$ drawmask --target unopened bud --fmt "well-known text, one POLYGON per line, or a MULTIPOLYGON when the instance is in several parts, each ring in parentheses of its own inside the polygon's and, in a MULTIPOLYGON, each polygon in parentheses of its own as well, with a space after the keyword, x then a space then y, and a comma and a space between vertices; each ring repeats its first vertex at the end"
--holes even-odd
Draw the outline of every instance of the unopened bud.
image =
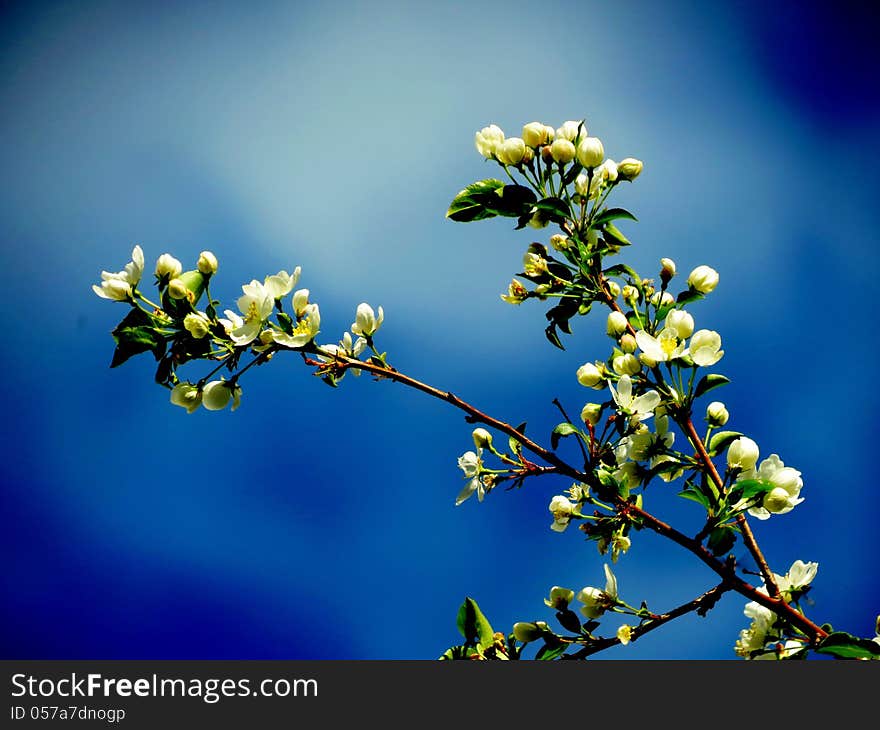
POLYGON ((707 406, 706 416, 706 420, 709 425, 714 428, 724 426, 729 419, 729 413, 723 402, 714 401, 707 406))
POLYGON ((603 408, 601 404, 591 403, 587 403, 583 408, 581 412, 581 418, 584 422, 594 426, 597 424, 601 416, 603 408))
POLYGON ((552 134, 553 130, 540 122, 534 122, 524 125, 522 131, 522 138, 527 146, 534 148, 547 144, 552 138, 552 134), (550 130, 550 134, 548 136, 548 130, 550 130))
POLYGON ((480 427, 473 430, 472 437, 475 445, 478 449, 491 447, 492 441, 492 434, 485 429, 480 427))
POLYGON ((215 255, 210 251, 201 251, 197 264, 198 270, 204 275, 212 275, 216 273, 218 269, 218 261, 215 255))
POLYGON ((578 381, 581 385, 599 390, 603 389, 604 385, 602 375, 600 371, 596 365, 592 363, 587 363, 579 367, 576 374, 578 381))
POLYGON ((587 137, 581 139, 578 144, 577 151, 577 158, 581 165, 586 168, 594 168, 601 164, 604 158, 604 148, 600 139, 595 137, 587 137))
POLYGON ((639 292, 637 288, 631 285, 625 285, 622 289, 622 295, 625 301, 629 303, 633 303, 638 301, 639 296, 639 292))
POLYGON ((619 375, 634 375, 642 369, 639 360, 632 354, 623 354, 613 358, 612 362, 612 366, 615 372, 619 375))
POLYGON ((715 289, 719 281, 719 273, 707 265, 702 265, 695 268, 690 274, 687 281, 689 286, 696 291, 706 295, 715 289))
POLYGON ((785 509, 789 505, 790 495, 788 491, 780 487, 776 487, 766 494, 763 499, 762 506, 768 511, 772 513, 777 513, 785 509))
POLYGON ((495 154, 497 158, 502 164, 509 165, 517 165, 521 163, 525 154, 526 146, 524 142, 521 138, 513 137, 504 140, 497 145, 495 149, 495 154))
POLYGON ((628 327, 628 322, 626 316, 621 312, 614 310, 609 313, 607 320, 607 326, 606 331, 608 335, 616 338, 625 332, 628 327))
POLYGON ((660 260, 661 266, 660 279, 665 285, 676 275, 676 264, 671 258, 663 258, 660 260))
POLYGON ((517 640, 524 643, 528 643, 540 639, 544 632, 538 627, 536 623, 530 622, 516 622, 513 627, 513 634, 517 640))
POLYGON ((633 158, 626 158, 617 164, 619 176, 625 180, 631 181, 637 178, 643 170, 643 162, 633 158))
POLYGON ((164 253, 158 259, 156 264, 155 273, 156 277, 167 280, 178 277, 182 272, 182 265, 180 261, 168 253, 164 253))
POLYGON ((179 278, 172 278, 168 285, 168 293, 171 298, 178 300, 186 298, 189 294, 189 290, 183 280, 179 278))
POLYGON ((195 339, 200 339, 206 336, 209 332, 210 322, 200 311, 199 313, 191 313, 186 315, 183 322, 185 328, 195 339))
POLYGON ((637 343, 635 338, 631 333, 627 333, 622 335, 619 341, 619 346, 624 353, 634 353, 637 348, 637 343))
POLYGON ((558 138, 563 138, 569 141, 573 142, 577 139, 578 135, 585 137, 587 133, 585 125, 580 121, 565 121, 563 125, 556 130, 555 137, 558 138))
POLYGON ((612 298, 616 298, 621 294, 621 289, 620 285, 616 282, 612 280, 607 280, 606 285, 607 289, 612 298))
POLYGON ((557 138, 552 144, 550 148, 554 161, 561 164, 569 164, 575 157, 576 152, 574 144, 569 140, 562 138, 557 138))

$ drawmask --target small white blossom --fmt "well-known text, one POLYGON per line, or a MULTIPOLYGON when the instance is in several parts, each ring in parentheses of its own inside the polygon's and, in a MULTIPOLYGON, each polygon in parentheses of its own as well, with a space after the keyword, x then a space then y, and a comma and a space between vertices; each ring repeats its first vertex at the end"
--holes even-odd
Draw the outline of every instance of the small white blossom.
POLYGON ((633 628, 632 626, 625 624, 619 627, 616 633, 616 635, 622 646, 629 644, 632 638, 633 628))
POLYGON ((753 440, 747 437, 740 437, 733 441, 728 448, 727 453, 727 459, 728 467, 744 470, 749 470, 754 468, 760 453, 757 443, 753 440))
POLYGON ((547 606, 556 610, 565 610, 574 598, 574 591, 563 587, 555 586, 551 588, 549 598, 545 598, 544 601, 547 606))
POLYGON ((307 304, 303 314, 290 334, 277 330, 273 330, 272 335, 275 342, 284 347, 296 348, 304 346, 313 340, 320 330, 320 312, 317 303, 307 304))
POLYGON ((789 569, 785 576, 781 576, 774 574, 775 581, 781 592, 788 592, 801 590, 810 584, 817 574, 818 568, 818 563, 814 562, 806 563, 800 560, 796 560, 789 569))
POLYGON ((232 330, 229 334, 230 338, 238 346, 247 345, 257 338, 262 328, 264 322, 272 313, 274 306, 274 298, 271 291, 263 284, 256 280, 252 280, 249 284, 242 286, 243 294, 237 301, 237 305, 244 316, 241 325, 232 330))
POLYGON ((632 382, 629 375, 623 375, 619 380, 617 389, 609 383, 612 396, 619 409, 636 420, 644 420, 653 416, 653 412, 662 399, 654 389, 634 398, 632 391, 632 382))
POLYGON ((665 321, 665 327, 674 330, 679 338, 683 340, 691 336, 694 330, 694 320, 691 314, 684 310, 675 309, 669 312, 665 321))
POLYGON ((771 454, 768 458, 762 461, 756 472, 742 474, 740 478, 748 479, 755 478, 773 485, 773 489, 764 494, 761 505, 752 507, 748 510, 751 515, 762 520, 768 519, 771 514, 785 514, 805 500, 799 496, 803 485, 801 472, 791 467, 786 467, 777 454, 771 454))
POLYGON ((626 158, 619 163, 618 164, 618 170, 620 177, 626 180, 631 181, 637 178, 641 173, 643 169, 643 161, 633 158, 626 158))
POLYGON ((126 301, 131 297, 133 290, 139 282, 142 276, 144 268, 144 255, 140 245, 135 245, 132 251, 132 259, 121 272, 113 272, 101 271, 101 285, 93 285, 92 289, 99 297, 115 301, 126 301))
POLYGON ((566 121, 556 130, 555 135, 556 138, 562 138, 572 142, 576 140, 579 135, 583 137, 587 135, 587 131, 586 127, 582 121, 566 121))
POLYGON ((549 510, 553 515, 554 521, 551 525, 551 529, 557 532, 563 532, 567 528, 569 524, 576 506, 567 498, 561 494, 553 497, 549 505, 549 510))
POLYGON ((688 285, 694 290, 703 294, 707 294, 715 289, 719 281, 719 273, 707 265, 702 265, 695 268, 690 274, 687 280, 688 285))
POLYGON ((309 302, 309 295, 310 293, 308 289, 300 289, 295 291, 292 298, 292 307, 296 317, 302 317, 309 302))
POLYGON ((482 469, 482 459, 481 461, 482 449, 477 448, 477 452, 471 451, 465 452, 458 460, 458 465, 464 474, 464 478, 468 480, 465 486, 456 498, 455 505, 459 505, 469 498, 472 494, 477 493, 478 501, 482 502, 485 495, 485 488, 480 476, 482 469))
POLYGON ((505 137, 503 131, 496 125, 492 124, 480 130, 475 136, 475 145, 479 153, 490 160, 495 156, 497 146, 504 141, 505 137))
POLYGON ((715 364, 723 357, 724 353, 721 349, 721 337, 717 332, 709 330, 700 330, 695 333, 691 339, 689 347, 687 351, 695 364, 701 367, 707 367, 715 364))
POLYGON ((205 250, 200 253, 197 263, 197 267, 200 273, 207 276, 212 275, 216 273, 219 265, 216 256, 210 251, 205 250))
POLYGON ((185 316, 183 321, 184 327, 194 338, 199 339, 203 338, 209 333, 210 327, 210 321, 205 313, 201 312, 190 313, 185 316))
POLYGON ((157 260, 154 274, 158 278, 168 280, 178 277, 182 273, 183 269, 181 262, 170 254, 164 252, 157 260))
POLYGON ((264 282, 265 289, 274 300, 279 300, 291 292, 298 281, 301 273, 301 267, 297 266, 292 274, 288 274, 286 270, 283 270, 274 275, 265 277, 264 282))
POLYGON ((170 397, 170 402, 175 405, 180 406, 186 409, 188 413, 193 413, 201 405, 202 399, 202 394, 199 390, 196 385, 186 382, 180 382, 172 389, 170 397))
POLYGON ((667 326, 655 337, 643 330, 637 331, 635 336, 638 346, 647 358, 655 363, 671 361, 685 354, 685 340, 680 340, 676 329, 667 326))
POLYGON ((384 312, 381 306, 378 307, 378 314, 376 314, 370 305, 366 303, 362 303, 358 305, 356 312, 356 320, 351 326, 351 332, 355 335, 366 337, 371 337, 380 327, 384 319, 384 312))
POLYGON ((584 604, 579 611, 589 619, 595 619, 599 617, 607 610, 615 605, 619 600, 617 581, 609 566, 605 563, 604 568, 606 576, 606 585, 604 590, 589 586, 582 589, 576 596, 577 600, 584 604))

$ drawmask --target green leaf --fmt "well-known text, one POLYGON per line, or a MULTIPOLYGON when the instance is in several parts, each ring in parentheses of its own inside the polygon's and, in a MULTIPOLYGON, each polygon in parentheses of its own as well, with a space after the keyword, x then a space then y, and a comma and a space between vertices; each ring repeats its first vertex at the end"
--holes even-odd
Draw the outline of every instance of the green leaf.
POLYGON ((532 208, 537 200, 535 193, 529 188, 519 185, 505 185, 496 192, 481 199, 484 203, 485 209, 496 215, 507 217, 520 217, 527 214, 531 217, 532 208))
POLYGON ((744 434, 734 431, 720 431, 712 436, 708 445, 708 452, 710 456, 716 456, 724 452, 732 442, 744 434))
POLYGON ((604 270, 606 277, 627 275, 632 282, 636 286, 641 290, 641 284, 642 280, 632 267, 625 264, 616 264, 604 270))
POLYGON ((734 545, 736 540, 736 532, 730 527, 726 526, 722 526, 714 529, 710 532, 707 544, 710 551, 717 557, 723 556, 729 552, 734 545))
POLYGON ((451 203, 445 216, 457 222, 470 222, 490 218, 496 215, 487 208, 486 204, 490 195, 496 195, 495 191, 503 187, 505 183, 496 179, 487 179, 471 184, 457 194, 451 203))
POLYGON ((276 315, 276 319, 284 332, 289 335, 291 335, 293 330, 293 321, 289 314, 282 312, 278 312, 276 315))
POLYGON ((675 301, 680 304, 686 304, 691 302, 700 300, 705 298, 705 296, 699 292, 690 289, 680 293, 675 301))
POLYGON ((562 179, 563 186, 567 186, 574 181, 584 168, 579 162, 575 161, 572 165, 566 172, 562 179))
POLYGON ((731 492, 735 490, 742 493, 740 499, 749 499, 755 496, 771 491, 774 487, 772 483, 754 479, 749 479, 736 482, 731 488, 731 492))
MULTIPOLYGON (((513 437, 509 437, 508 441, 509 447, 512 453, 518 456, 522 453, 522 444, 517 440, 513 437)), ((515 430, 520 433, 524 435, 526 426, 526 422, 522 422, 515 430)))
POLYGON ((677 496, 693 501, 701 505, 708 511, 711 506, 708 497, 691 485, 679 492, 677 496))
POLYGON ((545 330, 545 335, 547 338, 553 345, 562 350, 566 350, 565 349, 560 339, 556 330, 556 325, 551 323, 545 330))
POLYGON ((839 631, 830 634, 820 642, 816 650, 817 652, 829 654, 840 658, 857 659, 880 659, 880 644, 872 640, 859 638, 845 632, 839 631))
POLYGON ((494 642, 494 632, 488 621, 472 598, 467 597, 458 612, 457 625, 460 632, 464 637, 468 645, 478 644, 484 650, 492 646, 494 642))
POLYGON ((619 245, 630 245, 631 243, 614 224, 609 222, 604 225, 602 229, 603 233, 606 238, 610 238, 619 245))
POLYGON ((699 380, 694 392, 694 398, 698 398, 710 391, 716 388, 724 385, 730 383, 730 380, 725 376, 718 374, 708 374, 699 380))
POLYGON ((568 645, 562 643, 552 644, 548 641, 537 653, 535 657, 536 660, 549 661, 555 659, 564 653, 568 645))
POLYGON ((550 221, 555 222, 562 222, 571 216, 571 211, 568 203, 557 197, 548 197, 537 202, 533 207, 545 212, 550 221))
POLYGON ((117 344, 113 356, 110 367, 115 368, 122 364, 132 357, 143 352, 152 351, 157 361, 161 360, 165 352, 165 339, 151 325, 150 318, 139 310, 133 309, 112 332, 113 337, 117 344), (146 321, 150 324, 134 324, 146 321))
POLYGON ((595 228, 600 228, 605 224, 617 219, 628 219, 634 221, 638 220, 633 214, 626 210, 621 208, 613 208, 604 211, 593 219, 592 224, 595 228))
POLYGON ((579 616, 569 609, 564 609, 556 613, 556 617, 562 627, 575 634, 578 634, 582 631, 579 616))
POLYGON ((569 436, 579 434, 578 429, 571 424, 566 422, 558 424, 553 430, 551 434, 551 445, 553 450, 557 450, 560 438, 569 436))

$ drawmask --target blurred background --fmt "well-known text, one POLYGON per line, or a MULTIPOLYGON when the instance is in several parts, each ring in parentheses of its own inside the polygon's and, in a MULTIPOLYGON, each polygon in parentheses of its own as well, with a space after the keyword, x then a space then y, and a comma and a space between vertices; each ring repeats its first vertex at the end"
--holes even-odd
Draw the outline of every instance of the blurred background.
MULTIPOLYGON (((596 394, 577 385, 575 369, 608 352, 603 316, 578 320, 563 353, 544 340, 544 305, 509 306, 499 300, 529 243, 553 232, 513 231, 510 219, 460 226, 443 218, 448 202, 466 183, 496 174, 473 149, 474 131, 494 122, 512 136, 534 119, 556 126, 582 117, 612 158, 643 158, 645 173, 614 196, 640 219, 621 226, 634 243, 622 259, 655 277, 661 256, 674 257, 682 274, 705 262, 722 274, 716 293, 692 308, 699 326, 721 331, 726 354, 718 368, 734 382, 714 395, 727 403, 735 427, 804 473, 803 505, 754 528, 775 570, 782 574, 795 559, 820 562, 810 616, 869 637, 880 608, 876 491, 875 284, 878 266, 880 100, 871 10, 863 3, 736 2, 340 2, 5 3, 0 17, 0 237, 9 338, 3 341, 2 543, 2 655, 6 658, 433 658, 458 641, 455 613, 466 594, 475 598, 498 629, 519 620, 553 619, 542 600, 551 586, 604 585, 602 559, 578 531, 551 533, 547 503, 570 483, 550 478, 453 507, 463 482, 455 459, 472 446, 469 425, 450 407, 399 386, 349 378, 332 391, 289 356, 248 374, 239 411, 186 415, 151 378, 155 363, 146 355, 110 371, 111 331, 126 309, 93 296, 101 269, 119 270, 140 242, 150 273, 158 255, 168 250, 190 267, 205 247, 221 259, 214 291, 230 306, 246 281, 298 265, 322 313, 322 341, 337 341, 362 300, 385 308, 379 342, 397 368, 453 392, 545 441, 557 419, 554 396, 575 413, 596 394)), ((650 534, 635 534, 632 551, 615 566, 623 597, 664 611, 713 586, 714 575, 678 548, 650 534)), ((691 616, 603 657, 732 659, 745 600, 728 594, 707 620, 691 616)), ((698 508, 658 483, 646 496, 659 517, 696 525, 698 508)))

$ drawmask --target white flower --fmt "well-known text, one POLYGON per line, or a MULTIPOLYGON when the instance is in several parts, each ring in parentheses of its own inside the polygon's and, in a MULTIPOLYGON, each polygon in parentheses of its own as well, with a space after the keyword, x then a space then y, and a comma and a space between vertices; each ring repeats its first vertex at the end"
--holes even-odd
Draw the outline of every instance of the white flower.
POLYGON ((464 477, 468 482, 456 498, 455 505, 458 506, 466 500, 475 492, 477 493, 478 501, 482 502, 485 495, 485 488, 480 476, 482 469, 482 449, 478 448, 476 453, 472 451, 465 452, 458 460, 458 466, 464 472, 464 477))
POLYGON ((526 252, 523 258, 523 271, 527 276, 538 277, 549 270, 547 260, 538 254, 531 252, 526 252))
POLYGON ((688 285, 693 289, 703 294, 707 294, 715 289, 719 281, 719 273, 707 265, 702 265, 695 268, 690 274, 687 280, 688 285))
POLYGON ((614 606, 618 601, 618 591, 617 580, 609 566, 605 563, 606 585, 604 591, 594 587, 584 587, 577 595, 577 600, 584 604, 580 610, 587 618, 592 619, 598 618, 608 609, 614 606))
POLYGON ((717 332, 709 330, 700 330, 695 333, 691 339, 688 353, 696 365, 703 367, 707 367, 715 364, 723 357, 724 353, 721 349, 721 337, 717 332))
POLYGON ((384 312, 381 306, 378 307, 378 316, 374 311, 367 303, 362 303, 358 305, 356 312, 356 320, 351 326, 351 331, 353 334, 365 337, 371 337, 380 327, 384 319, 384 312))
POLYGON ((313 340, 320 330, 320 312, 317 304, 313 303, 306 306, 303 314, 290 334, 279 330, 273 330, 272 334, 275 342, 284 347, 296 348, 304 346, 313 340))
POLYGON ((796 560, 789 569, 785 576, 774 575, 775 580, 781 592, 788 592, 801 590, 810 584, 817 574, 818 568, 818 563, 814 562, 806 563, 800 560, 796 560))
POLYGON ((577 193, 585 198, 593 199, 597 197, 602 186, 602 179, 595 175, 592 180, 585 174, 579 174, 575 180, 575 189, 577 193))
POLYGON ((650 303, 656 308, 672 305, 675 301, 674 297, 667 291, 658 291, 650 296, 650 303))
POLYGON ((576 377, 581 385, 599 390, 603 389, 603 377, 597 366, 593 363, 586 363, 576 370, 576 377))
POLYGON ((640 175, 643 169, 643 162, 634 158, 626 158, 618 164, 618 171, 620 176, 625 180, 632 181, 640 175))
POLYGON ((475 136, 475 144, 479 153, 488 159, 492 159, 495 155, 496 148, 498 144, 503 142, 505 138, 503 131, 496 125, 492 124, 477 132, 475 136))
POLYGON ((218 381, 212 381, 205 385, 202 394, 202 405, 208 410, 212 411, 223 410, 229 403, 231 399, 233 403, 232 411, 236 410, 240 404, 240 400, 242 389, 237 384, 232 388, 228 381, 222 380, 218 381))
POLYGON ((297 266, 292 274, 288 274, 285 270, 280 271, 276 274, 265 278, 264 283, 265 288, 273 299, 277 300, 282 298, 292 291, 299 279, 301 272, 301 267, 297 266))
POLYGON ((547 606, 556 610, 565 610, 574 598, 574 591, 563 587, 553 586, 550 591, 549 599, 545 597, 544 601, 547 606))
POLYGON ((196 385, 186 382, 181 382, 172 389, 170 397, 170 402, 175 405, 180 406, 186 409, 188 413, 193 413, 201 405, 202 399, 202 394, 199 390, 196 385))
POLYGON ((177 277, 182 273, 183 269, 180 261, 168 253, 163 253, 157 260, 155 271, 155 277, 162 279, 172 279, 177 277))
POLYGON ((679 338, 683 340, 691 336, 694 330, 694 320, 691 314, 684 310, 675 309, 669 312, 665 321, 665 327, 673 329, 679 338))
POLYGON ((611 554, 612 562, 616 563, 620 555, 621 554, 625 554, 631 546, 631 539, 621 534, 616 534, 612 537, 611 548, 611 554))
POLYGON ((549 505, 549 510, 553 515, 554 521, 551 525, 552 530, 558 532, 563 532, 568 526, 576 506, 567 498, 561 495, 558 495, 553 497, 549 505))
POLYGON ((520 304, 528 298, 528 291, 523 284, 514 278, 509 285, 508 293, 500 295, 501 299, 506 302, 512 304, 520 304))
POLYGON ((562 138, 572 142, 576 140, 579 134, 586 137, 587 131, 586 127, 582 121, 566 121, 556 130, 555 137, 558 138, 562 138))
POLYGON ((218 321, 224 328, 228 336, 233 331, 243 326, 244 321, 236 312, 226 309, 228 310, 224 310, 225 318, 220 318, 218 321))
POLYGON ((637 344, 643 353, 653 362, 663 362, 673 360, 685 354, 685 342, 679 339, 677 329, 667 326, 655 337, 649 334, 644 330, 637 331, 635 336, 637 344))
POLYGON ((200 253, 197 263, 197 269, 204 275, 209 276, 216 273, 219 265, 216 256, 210 251, 205 250, 200 253))
POLYGON ((229 333, 230 338, 238 346, 246 345, 256 339, 262 329, 263 323, 272 313, 274 306, 274 298, 271 291, 263 284, 256 280, 252 280, 249 284, 242 286, 243 294, 237 301, 237 305, 244 316, 241 325, 229 333))
POLYGON ((748 510, 751 515, 759 519, 768 519, 771 514, 785 514, 804 501, 799 495, 803 485, 801 472, 791 467, 786 467, 776 454, 771 454, 768 458, 762 461, 755 474, 743 474, 740 478, 755 478, 773 485, 773 489, 764 494, 761 505, 753 507, 748 510))
POLYGON ((655 459, 673 446, 675 434, 668 430, 668 416, 663 415, 656 418, 655 423, 656 432, 653 433, 646 429, 632 434, 628 440, 628 457, 635 461, 644 461, 651 458, 653 467, 655 459))
POLYGON ((747 437, 740 437, 733 441, 730 445, 727 452, 727 459, 728 467, 733 468, 737 468, 746 471, 754 468, 760 453, 759 448, 755 441, 747 437))
POLYGON ((623 375, 619 380, 617 389, 609 382, 609 386, 613 399, 621 411, 640 421, 651 417, 654 410, 661 401, 660 395, 652 389, 637 397, 633 397, 631 379, 629 375, 623 375))
POLYGON ((210 326, 210 321, 203 312, 194 312, 186 315, 183 322, 185 328, 194 338, 199 339, 203 338, 208 334, 210 326))
POLYGON ((576 150, 577 158, 581 165, 586 168, 595 168, 604 160, 604 148, 600 139, 595 137, 585 137, 580 139, 576 150))
POLYGON ((758 655, 753 658, 756 660, 784 660, 803 650, 805 644, 796 640, 788 640, 781 644, 775 644, 770 651, 758 655))
POLYGON ((132 259, 125 267, 123 271, 112 273, 114 272, 101 271, 101 285, 93 285, 93 290, 99 297, 115 301, 124 301, 130 298, 133 290, 139 282, 142 276, 144 268, 144 255, 140 245, 135 245, 132 251, 132 259))
POLYGON ((623 645, 627 645, 632 640, 633 627, 629 625, 625 624, 619 627, 616 633, 616 635, 622 646, 623 645))

